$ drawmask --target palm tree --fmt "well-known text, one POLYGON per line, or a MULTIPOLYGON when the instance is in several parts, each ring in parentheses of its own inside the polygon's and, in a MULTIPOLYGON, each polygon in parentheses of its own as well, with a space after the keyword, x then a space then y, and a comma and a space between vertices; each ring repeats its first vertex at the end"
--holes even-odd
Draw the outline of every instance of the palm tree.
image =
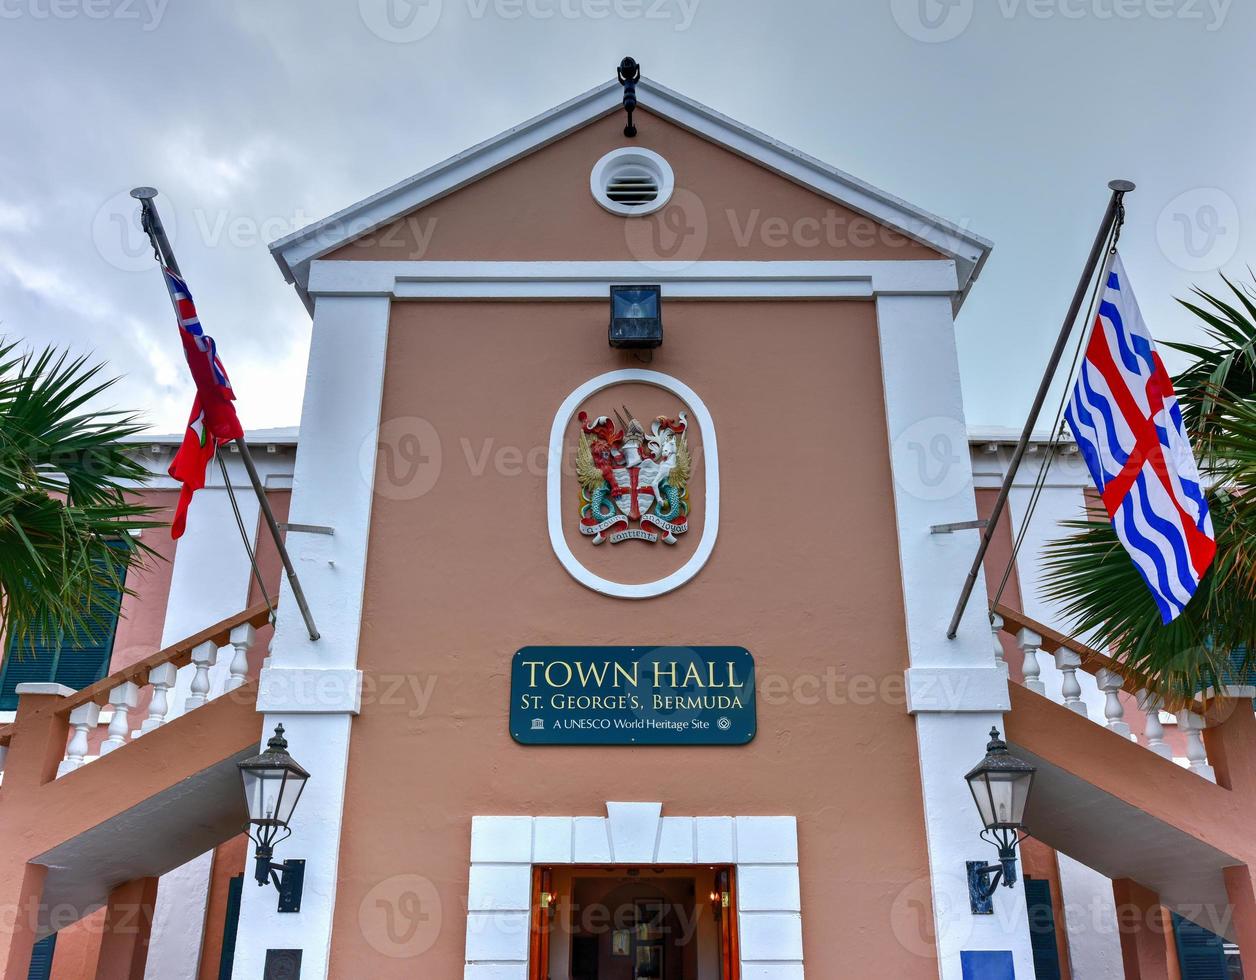
POLYGON ((1195 301, 1179 300, 1203 325, 1211 345, 1169 344, 1196 359, 1175 381, 1186 427, 1211 485, 1207 497, 1217 538, 1217 555, 1192 601, 1173 623, 1163 626, 1156 605, 1135 566, 1125 552, 1105 514, 1090 520, 1065 522, 1072 534, 1047 546, 1046 594, 1061 604, 1075 632, 1089 633, 1096 645, 1105 646, 1122 661, 1171 692, 1189 693, 1224 684, 1251 668, 1256 646, 1256 306, 1244 288, 1223 277, 1233 299, 1194 288, 1195 301))
POLYGON ((37 354, 17 352, 18 344, 0 342, 0 621, 19 652, 47 637, 73 638, 89 633, 109 607, 105 597, 121 592, 127 568, 143 563, 153 552, 128 532, 160 524, 151 518, 154 509, 127 500, 127 489, 146 480, 146 469, 126 454, 120 440, 144 430, 134 414, 88 407, 117 380, 100 378, 101 365, 48 348, 37 354))

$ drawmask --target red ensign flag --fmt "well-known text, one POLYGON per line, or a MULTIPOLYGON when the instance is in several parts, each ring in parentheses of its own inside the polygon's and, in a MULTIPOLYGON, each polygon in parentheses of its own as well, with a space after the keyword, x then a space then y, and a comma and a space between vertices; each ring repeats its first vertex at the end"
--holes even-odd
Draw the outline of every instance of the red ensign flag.
POLYGON ((176 312, 185 356, 197 389, 183 441, 169 468, 169 475, 183 485, 171 530, 172 538, 179 538, 184 533, 188 508, 194 491, 204 486, 207 468, 218 446, 244 436, 233 404, 234 394, 226 372, 218 357, 214 340, 203 332, 188 286, 181 277, 166 267, 162 269, 176 312))

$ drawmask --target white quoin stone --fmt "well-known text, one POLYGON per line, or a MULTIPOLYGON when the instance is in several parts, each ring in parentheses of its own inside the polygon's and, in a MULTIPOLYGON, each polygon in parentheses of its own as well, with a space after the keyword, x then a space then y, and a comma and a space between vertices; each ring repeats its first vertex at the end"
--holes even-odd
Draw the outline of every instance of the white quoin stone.
POLYGON ((1041 667, 1037 659, 1037 655, 1042 643, 1042 637, 1028 628, 1021 628, 1017 634, 1017 643, 1023 653, 1023 664, 1022 669, 1025 687, 1042 695, 1046 694, 1045 686, 1041 679, 1041 667))
POLYGON ((1166 760, 1172 760, 1172 750, 1164 738, 1165 730, 1160 718, 1160 712, 1163 708, 1163 698, 1144 689, 1139 692, 1138 699, 1139 706, 1145 715, 1145 735, 1149 749, 1166 760))
POLYGON ((93 701, 71 710, 69 723, 73 730, 64 759, 58 766, 57 773, 58 778, 81 767, 84 763, 89 748, 88 733, 98 725, 101 707, 93 701))
POLYGON ((1086 705, 1081 698, 1081 687, 1077 677, 1077 671, 1082 661, 1078 654, 1071 650, 1062 647, 1053 654, 1056 666, 1062 673, 1062 694, 1064 705, 1070 710, 1085 717, 1087 713, 1086 705))
POLYGON ((1108 729, 1128 739, 1132 733, 1130 727, 1124 720, 1124 706, 1119 695, 1123 687, 1124 680, 1122 676, 1105 668, 1101 668, 1096 675, 1098 686, 1106 698, 1104 711, 1108 729))
POLYGON ((992 614, 991 620, 992 646, 996 665, 1006 677, 1008 669, 1000 636, 1004 626, 1004 618, 996 614, 992 614))
POLYGON ((234 627, 230 633, 230 642, 234 650, 234 654, 229 668, 230 672, 224 688, 225 692, 230 692, 242 686, 247 681, 248 665, 248 654, 254 641, 255 633, 254 627, 246 623, 234 627))
POLYGON ((1189 769, 1204 778, 1214 782, 1216 781, 1214 768, 1208 764, 1206 749, 1202 737, 1205 721, 1198 715, 1185 709, 1177 713, 1179 728, 1186 734, 1187 744, 1187 757, 1189 761, 1189 769))
POLYGON ((148 680, 153 689, 148 716, 142 724, 138 734, 142 735, 164 725, 169 709, 169 691, 176 683, 177 671, 173 664, 165 663, 151 669, 148 676, 148 680))
POLYGON ((211 641, 205 641, 194 648, 190 659, 196 671, 190 686, 191 693, 185 700, 184 711, 190 711, 207 703, 210 687, 209 671, 216 661, 219 648, 211 641))
POLYGON ((109 692, 109 702, 113 709, 113 714, 108 729, 108 735, 100 750, 101 756, 106 755, 125 744, 130 731, 129 711, 138 705, 139 688, 134 682, 124 682, 109 692))

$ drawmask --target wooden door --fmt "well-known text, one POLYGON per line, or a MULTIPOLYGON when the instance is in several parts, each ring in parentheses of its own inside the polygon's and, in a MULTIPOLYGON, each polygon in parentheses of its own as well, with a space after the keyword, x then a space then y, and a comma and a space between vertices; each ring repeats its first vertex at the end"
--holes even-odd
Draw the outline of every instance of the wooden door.
POLYGON ((550 980, 549 973, 550 942, 555 914, 552 869, 538 867, 533 869, 532 902, 529 966, 529 980, 550 980))
POLYGON ((720 970, 719 974, 720 980, 740 980, 739 959, 739 945, 737 924, 736 880, 735 869, 731 866, 717 870, 715 878, 715 912, 718 931, 718 941, 720 970))

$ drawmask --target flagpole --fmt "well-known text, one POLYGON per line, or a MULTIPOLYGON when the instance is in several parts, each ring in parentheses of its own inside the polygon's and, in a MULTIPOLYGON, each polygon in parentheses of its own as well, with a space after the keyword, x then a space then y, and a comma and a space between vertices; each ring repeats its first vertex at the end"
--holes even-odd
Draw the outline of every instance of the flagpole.
POLYGON ((948 639, 954 639, 982 567, 983 561, 1006 505, 1014 479, 1024 456, 1061 359, 1087 294, 1088 288, 1103 257, 1104 247, 1114 227, 1123 221, 1123 197, 1136 188, 1132 180, 1111 180, 1108 185, 1112 194, 1083 271, 1041 381, 1019 441, 1014 452, 994 506, 984 528, 979 548, 964 584, 946 634, 948 639))
MULTIPOLYGON (((260 508, 275 544, 311 641, 317 641, 320 637, 298 577, 282 537, 246 440, 242 437, 234 440, 259 503, 260 508)), ((150 187, 137 187, 130 192, 132 197, 140 201, 142 228, 149 236, 161 262, 178 276, 182 275, 158 212, 153 202, 158 191, 150 187)))

